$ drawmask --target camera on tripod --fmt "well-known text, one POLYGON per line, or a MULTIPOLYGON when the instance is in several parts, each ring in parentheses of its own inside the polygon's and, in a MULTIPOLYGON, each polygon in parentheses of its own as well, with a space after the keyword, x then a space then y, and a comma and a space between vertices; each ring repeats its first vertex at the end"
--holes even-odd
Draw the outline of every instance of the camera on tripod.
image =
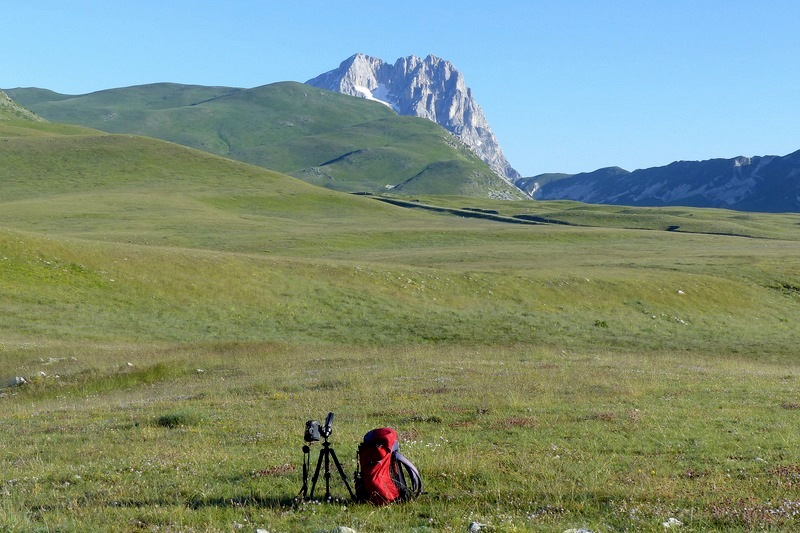
POLYGON ((332 425, 334 416, 334 412, 329 412, 325 420, 324 425, 321 425, 317 420, 310 420, 306 422, 304 437, 305 442, 318 442, 323 438, 327 440, 330 436, 332 432, 332 425))
POLYGON ((332 425, 335 413, 329 412, 323 425, 315 420, 307 420, 304 435, 304 441, 309 444, 305 444, 302 448, 304 456, 303 463, 303 484, 299 495, 303 500, 312 499, 321 470, 324 465, 324 476, 326 493, 324 497, 325 501, 332 501, 330 489, 330 480, 331 476, 330 467, 331 459, 335 466, 352 499, 356 498, 349 484, 345 473, 331 444, 328 439, 332 433, 332 425), (308 483, 311 467, 309 443, 317 442, 324 439, 311 482, 310 493, 308 489, 308 483))

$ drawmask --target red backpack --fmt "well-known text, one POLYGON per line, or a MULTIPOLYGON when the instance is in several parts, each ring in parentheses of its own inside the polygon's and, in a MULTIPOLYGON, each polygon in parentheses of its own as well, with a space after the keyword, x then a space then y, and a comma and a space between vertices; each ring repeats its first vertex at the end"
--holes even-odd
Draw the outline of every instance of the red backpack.
POLYGON ((422 493, 422 482, 418 471, 414 465, 400 453, 397 432, 391 428, 378 428, 367 433, 358 449, 358 467, 355 478, 356 500, 381 505, 399 501, 412 500, 422 493))

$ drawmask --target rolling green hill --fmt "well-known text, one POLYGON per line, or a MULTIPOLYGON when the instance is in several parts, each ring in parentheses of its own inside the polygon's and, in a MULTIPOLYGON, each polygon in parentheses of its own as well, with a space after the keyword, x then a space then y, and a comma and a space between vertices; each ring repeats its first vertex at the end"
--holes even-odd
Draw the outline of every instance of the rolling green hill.
POLYGON ((411 180, 416 182, 415 191, 428 183, 433 191, 479 197, 524 198, 522 193, 494 175, 484 163, 446 131, 430 121, 398 116, 384 105, 330 92, 293 82, 284 82, 250 89, 164 84, 156 84, 109 90, 78 96, 66 96, 38 89, 14 89, 8 91, 11 97, 51 121, 83 125, 113 133, 127 133, 163 139, 292 175, 315 184, 337 190, 379 192, 394 188, 395 192, 405 194, 403 184, 411 180))
MULTIPOLYGON (((673 216, 669 212, 590 208, 568 203, 528 203, 442 198, 440 203, 459 207, 448 213, 402 207, 320 188, 281 174, 148 137, 70 131, 71 135, 5 135, 0 142, 0 226, 6 233, 6 245, 18 249, 5 265, 20 273, 26 265, 47 270, 49 264, 65 268, 67 286, 76 283, 76 294, 95 291, 97 272, 114 272, 106 296, 122 290, 133 325, 152 321, 151 296, 167 309, 175 302, 191 303, 172 310, 171 320, 146 332, 127 329, 125 334, 157 339, 208 340, 219 335, 227 339, 386 342, 558 342, 663 348, 679 333, 686 347, 735 347, 756 342, 764 352, 786 351, 798 309, 792 288, 800 285, 792 266, 797 255, 796 218, 785 217, 718 220, 714 212, 694 211, 673 216), (734 331, 720 340, 701 327, 684 329, 677 324, 653 322, 652 316, 706 321, 711 315, 720 319, 713 332, 730 326, 734 331), (692 234, 624 228, 661 228, 679 219, 691 220, 692 234), (501 220, 559 221, 557 225, 525 225, 497 222, 501 220), (491 221, 465 215, 483 211, 499 213, 491 221), (674 297, 687 287, 695 288, 697 299, 674 297), (762 239, 712 235, 718 229, 762 239), (595 322, 619 325, 611 328, 593 328, 595 322), (237 309, 232 315, 217 316, 222 309, 237 309), (751 321, 753 312, 764 319, 757 325, 751 321)), ((98 296, 89 315, 69 304, 70 314, 42 326, 41 335, 56 324, 79 338, 87 324, 119 315, 119 302, 100 312, 109 300, 98 296)), ((58 301, 47 284, 18 289, 13 274, 8 278, 19 305, 42 311, 36 301, 58 301)), ((20 318, 5 325, 6 334, 29 323, 20 318)), ((39 132, 40 124, 28 121, 29 129, 39 132)))

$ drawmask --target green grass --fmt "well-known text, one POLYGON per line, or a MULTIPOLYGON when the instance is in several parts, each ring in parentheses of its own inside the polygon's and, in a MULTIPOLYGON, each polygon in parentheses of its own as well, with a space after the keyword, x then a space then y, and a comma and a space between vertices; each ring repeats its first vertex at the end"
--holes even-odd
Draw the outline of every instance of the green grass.
MULTIPOLYGON (((677 518, 690 530, 748 530, 767 526, 790 529, 796 525, 798 364, 771 364, 743 358, 674 353, 649 354, 583 350, 575 352, 526 345, 462 346, 335 347, 240 344, 176 348, 157 355, 127 351, 126 358, 174 361, 186 371, 154 382, 86 392, 72 382, 85 379, 71 368, 89 365, 129 371, 108 360, 107 348, 75 348, 75 361, 40 362, 29 354, 28 368, 48 373, 35 388, 16 390, 3 398, 4 505, 0 520, 6 530, 64 529, 121 531, 159 526, 173 529, 230 530, 237 524, 274 531, 325 530, 341 524, 363 531, 406 530, 464 530, 472 520, 487 524, 495 531, 561 531, 573 527, 659 531, 669 518, 677 518), (336 413, 332 443, 349 476, 354 468, 354 452, 361 435, 373 427, 390 425, 399 429, 403 452, 420 467, 426 486, 425 494, 413 503, 380 509, 365 505, 293 503, 301 485, 302 433, 305 420, 324 417, 328 409, 336 413)), ((346 500, 346 489, 333 472, 333 496, 346 500)))
MULTIPOLYGON (((342 524, 360 531, 463 531, 475 520, 491 531, 660 530, 671 517, 683 523, 682 531, 798 529, 799 439, 800 246, 797 215, 765 215, 690 209, 625 209, 558 202, 498 202, 461 197, 411 198, 450 209, 448 213, 411 209, 319 188, 274 172, 142 137, 81 134, 12 135, 9 129, 0 140, 0 375, 1 384, 19 375, 29 383, 0 390, 0 531, 255 531, 325 531, 342 524), (400 431, 402 451, 421 469, 427 492, 416 502, 384 508, 350 504, 297 503, 304 422, 335 411, 333 444, 350 475, 359 438, 371 428, 388 425, 400 431), (465 212, 545 218, 571 224, 518 224, 461 216, 465 212)), ((346 489, 333 477, 333 494, 345 499, 346 489)))

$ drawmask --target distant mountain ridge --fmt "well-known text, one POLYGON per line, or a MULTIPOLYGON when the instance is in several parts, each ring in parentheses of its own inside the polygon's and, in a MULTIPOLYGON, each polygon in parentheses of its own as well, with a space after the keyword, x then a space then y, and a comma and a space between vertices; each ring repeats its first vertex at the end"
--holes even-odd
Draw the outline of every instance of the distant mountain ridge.
POLYGON ((307 81, 309 85, 345 94, 382 102, 401 114, 426 118, 439 124, 452 133, 468 146, 500 176, 513 185, 521 176, 508 162, 481 109, 473 97, 471 89, 467 87, 463 76, 450 62, 429 54, 425 59, 414 56, 400 58, 392 65, 380 59, 358 53, 343 61, 339 67, 307 81))
POLYGON ((724 208, 745 211, 776 212, 800 212, 800 150, 785 156, 738 157, 729 159, 713 159, 702 161, 677 161, 665 166, 637 170, 630 172, 617 167, 612 167, 565 177, 549 175, 522 179, 518 183, 537 200, 572 200, 586 203, 640 206, 676 206, 724 208))

